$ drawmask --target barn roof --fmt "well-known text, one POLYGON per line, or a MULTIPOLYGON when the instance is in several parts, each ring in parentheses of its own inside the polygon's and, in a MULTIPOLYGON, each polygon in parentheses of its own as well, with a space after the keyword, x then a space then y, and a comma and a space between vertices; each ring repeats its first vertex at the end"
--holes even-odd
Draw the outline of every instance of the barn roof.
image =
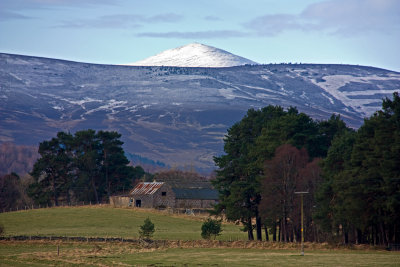
POLYGON ((153 194, 165 183, 163 182, 142 182, 138 184, 137 184, 134 189, 130 192, 130 194, 139 195, 144 195, 149 194, 147 195, 153 194))
POLYGON ((218 193, 216 190, 208 188, 171 188, 174 192, 177 199, 192 199, 213 200, 217 200, 218 198, 218 193))

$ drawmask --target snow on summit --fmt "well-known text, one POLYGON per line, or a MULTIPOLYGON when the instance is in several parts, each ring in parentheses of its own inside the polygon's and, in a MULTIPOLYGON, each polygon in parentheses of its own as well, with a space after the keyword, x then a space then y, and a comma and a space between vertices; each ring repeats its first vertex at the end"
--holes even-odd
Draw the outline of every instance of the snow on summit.
POLYGON ((184 46, 164 51, 156 55, 137 62, 128 64, 128 65, 139 66, 166 66, 189 67, 229 67, 250 64, 258 64, 258 63, 242 57, 235 55, 224 50, 198 43, 193 43, 184 46))

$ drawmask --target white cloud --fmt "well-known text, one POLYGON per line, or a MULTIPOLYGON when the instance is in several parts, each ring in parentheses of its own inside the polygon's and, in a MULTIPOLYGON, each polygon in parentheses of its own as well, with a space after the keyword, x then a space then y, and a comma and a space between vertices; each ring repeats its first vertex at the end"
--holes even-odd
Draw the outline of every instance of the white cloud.
POLYGON ((1 0, 0 5, 1 8, 12 9, 37 9, 51 7, 61 6, 78 7, 82 7, 96 5, 114 5, 118 4, 119 0, 1 0))
POLYGON ((267 36, 273 36, 288 30, 317 31, 324 31, 333 34, 337 34, 346 36, 362 34, 370 32, 382 32, 390 34, 398 33, 400 30, 400 1, 394 0, 330 0, 309 5, 299 14, 275 14, 258 17, 243 25, 249 29, 256 31, 258 35, 267 36))
POLYGON ((217 39, 224 38, 243 37, 248 36, 248 34, 244 32, 239 31, 223 30, 216 30, 214 31, 204 31, 184 32, 180 32, 176 31, 170 32, 145 32, 139 33, 135 36, 141 37, 164 38, 170 38, 191 39, 199 38, 206 39, 217 39))
POLYGON ((14 12, 4 11, 0 10, 0 21, 5 21, 19 19, 32 19, 32 17, 27 16, 14 12))
POLYGON ((135 14, 117 14, 98 17, 99 18, 81 20, 65 21, 56 27, 69 28, 131 28, 129 29, 141 27, 143 24, 160 23, 173 23, 181 21, 183 18, 183 16, 177 14, 171 13, 165 13, 163 14, 159 14, 152 16, 146 16, 135 14))

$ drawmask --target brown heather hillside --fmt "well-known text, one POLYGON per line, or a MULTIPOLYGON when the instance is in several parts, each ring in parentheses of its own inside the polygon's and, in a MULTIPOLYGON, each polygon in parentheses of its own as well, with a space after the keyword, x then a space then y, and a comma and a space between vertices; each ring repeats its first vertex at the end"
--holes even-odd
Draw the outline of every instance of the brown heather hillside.
POLYGON ((35 163, 39 156, 37 152, 37 147, 33 146, 17 145, 9 142, 0 144, 0 175, 8 174, 14 172, 20 175, 26 174, 31 171, 34 163, 35 163))

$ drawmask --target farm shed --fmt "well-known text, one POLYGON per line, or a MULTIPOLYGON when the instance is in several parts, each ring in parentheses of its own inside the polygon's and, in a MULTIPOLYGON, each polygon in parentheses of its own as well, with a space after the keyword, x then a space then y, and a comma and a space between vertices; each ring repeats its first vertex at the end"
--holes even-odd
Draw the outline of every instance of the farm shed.
POLYGON ((175 195, 175 203, 174 208, 189 208, 191 209, 196 208, 202 209, 203 208, 210 208, 217 203, 218 199, 218 193, 216 190, 209 188, 172 188, 175 195))
POLYGON ((114 196, 110 198, 110 203, 115 207, 129 207, 127 206, 150 208, 166 208, 203 209, 212 208, 212 206, 218 202, 218 193, 216 190, 212 189, 210 183, 197 183, 151 182, 141 182, 132 189, 128 195, 124 196, 114 196))
POLYGON ((168 185, 163 182, 143 182, 136 185, 135 187, 129 194, 134 200, 134 206, 137 207, 151 208, 168 207, 173 207, 174 201, 173 193, 171 189, 168 185))

